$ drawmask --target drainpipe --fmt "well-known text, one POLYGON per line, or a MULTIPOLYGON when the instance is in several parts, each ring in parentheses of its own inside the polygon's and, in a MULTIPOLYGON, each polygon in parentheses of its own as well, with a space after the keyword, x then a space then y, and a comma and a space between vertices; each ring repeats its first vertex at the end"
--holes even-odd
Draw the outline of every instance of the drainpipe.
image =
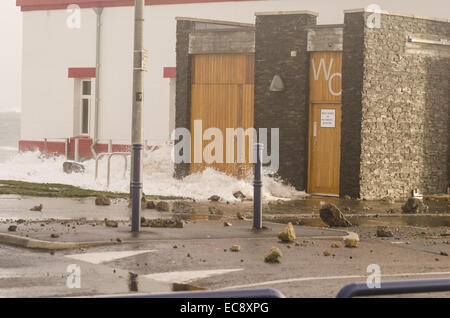
POLYGON ((93 142, 91 146, 91 151, 94 157, 97 158, 97 154, 95 150, 95 146, 96 146, 98 142, 99 130, 99 119, 100 97, 100 70, 101 64, 100 64, 101 42, 100 44, 101 36, 101 16, 104 8, 94 8, 94 12, 96 13, 96 70, 95 93, 95 106, 94 135, 93 142))

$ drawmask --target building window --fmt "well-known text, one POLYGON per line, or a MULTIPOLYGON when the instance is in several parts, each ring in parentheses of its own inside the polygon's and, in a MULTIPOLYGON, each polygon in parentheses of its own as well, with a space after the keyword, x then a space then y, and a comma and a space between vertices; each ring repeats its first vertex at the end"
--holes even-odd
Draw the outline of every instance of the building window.
POLYGON ((91 80, 82 80, 81 83, 81 97, 80 104, 81 108, 80 115, 80 129, 81 135, 89 135, 90 118, 91 94, 92 89, 91 80))

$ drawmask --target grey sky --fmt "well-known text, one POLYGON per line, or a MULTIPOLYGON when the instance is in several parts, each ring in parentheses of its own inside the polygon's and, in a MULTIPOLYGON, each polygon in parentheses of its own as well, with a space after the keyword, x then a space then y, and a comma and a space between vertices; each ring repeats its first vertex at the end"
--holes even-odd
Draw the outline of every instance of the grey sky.
MULTIPOLYGON (((0 38, 2 45, 0 52, 0 111, 20 109, 20 99, 21 91, 20 87, 21 65, 21 50, 22 17, 19 8, 15 7, 16 0, 0 0, 0 38)), ((395 12, 450 19, 450 0, 367 0, 291 0, 299 3, 299 9, 311 10, 320 12, 319 23, 342 23, 343 15, 342 10, 348 9, 362 8, 374 3, 379 4, 383 10, 391 11, 395 12)))

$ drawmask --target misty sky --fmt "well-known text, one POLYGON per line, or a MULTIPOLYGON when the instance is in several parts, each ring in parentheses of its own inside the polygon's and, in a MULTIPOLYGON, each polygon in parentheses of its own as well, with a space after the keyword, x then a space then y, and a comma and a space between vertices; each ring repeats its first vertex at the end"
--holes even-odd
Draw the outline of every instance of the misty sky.
MULTIPOLYGON (((0 0, 0 38, 2 45, 0 52, 0 111, 11 110, 19 110, 21 90, 20 86, 21 68, 21 56, 22 44, 21 40, 22 26, 22 18, 20 10, 15 4, 17 0, 0 0)), ((369 4, 376 3, 380 5, 383 10, 396 12, 443 18, 450 19, 450 0, 444 0, 368 0, 277 0, 280 1, 293 1, 298 2, 298 10, 311 10, 320 12, 319 23, 342 23, 342 10, 367 7, 369 4)))

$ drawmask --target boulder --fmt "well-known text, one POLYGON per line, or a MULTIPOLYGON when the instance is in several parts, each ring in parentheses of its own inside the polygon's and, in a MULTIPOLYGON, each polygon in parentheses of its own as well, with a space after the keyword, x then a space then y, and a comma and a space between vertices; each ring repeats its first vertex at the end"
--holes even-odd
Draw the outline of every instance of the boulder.
POLYGON ((68 161, 63 163, 63 169, 64 173, 68 174, 77 173, 83 173, 85 172, 85 168, 84 165, 80 164, 81 163, 70 161, 68 161))
POLYGON ((236 191, 238 192, 233 193, 233 195, 236 199, 243 200, 247 197, 240 191, 236 191))
POLYGON ((347 248, 357 248, 358 246, 359 239, 355 238, 345 238, 344 241, 344 246, 347 248))
POLYGON ((347 227, 352 226, 352 225, 345 217, 342 213, 335 205, 331 204, 324 204, 320 210, 320 217, 324 223, 325 223, 331 227, 347 227))
POLYGON ((224 212, 221 210, 215 207, 209 207, 208 209, 210 214, 213 215, 217 215, 221 216, 224 215, 224 212))
POLYGON ((181 201, 177 201, 173 203, 172 209, 172 213, 179 214, 179 213, 184 214, 193 214, 196 212, 194 208, 189 203, 181 201))
POLYGON ((16 232, 17 230, 17 226, 15 225, 11 225, 10 227, 9 225, 8 231, 12 232, 16 232))
POLYGON ((43 204, 41 204, 39 205, 34 207, 29 210, 32 211, 42 212, 43 208, 43 204))
POLYGON ((109 198, 105 196, 98 196, 95 201, 95 204, 98 206, 107 206, 111 205, 111 202, 110 198, 109 198))
POLYGON ((392 231, 387 228, 389 227, 383 226, 379 226, 377 227, 377 231, 376 233, 377 237, 393 237, 394 235, 392 231))
POLYGON ((156 210, 162 212, 168 212, 170 211, 170 207, 169 203, 164 201, 161 201, 156 204, 156 210))
POLYGON ((213 202, 217 202, 221 200, 221 197, 217 195, 212 195, 208 200, 213 202))
POLYGON ((147 203, 145 207, 147 209, 156 209, 156 205, 155 201, 147 201, 147 203))
POLYGON ((118 222, 116 221, 108 220, 106 217, 104 220, 106 228, 107 227, 117 228, 118 226, 118 222))
POLYGON ((422 200, 418 198, 409 198, 406 203, 402 207, 402 209, 403 213, 407 214, 426 213, 428 210, 428 206, 424 204, 422 200))
POLYGON ((239 245, 233 245, 230 249, 230 251, 235 252, 240 252, 241 248, 239 245))
POLYGON ((289 222, 283 231, 281 231, 278 235, 278 237, 281 241, 286 242, 291 242, 295 241, 296 237, 296 234, 293 226, 291 222, 289 222))
POLYGON ((175 219, 147 219, 143 217, 141 219, 141 226, 144 227, 165 228, 184 228, 184 221, 175 219))
POLYGON ((281 262, 282 254, 280 250, 276 247, 272 247, 264 256, 264 261, 268 263, 279 263, 281 262))

